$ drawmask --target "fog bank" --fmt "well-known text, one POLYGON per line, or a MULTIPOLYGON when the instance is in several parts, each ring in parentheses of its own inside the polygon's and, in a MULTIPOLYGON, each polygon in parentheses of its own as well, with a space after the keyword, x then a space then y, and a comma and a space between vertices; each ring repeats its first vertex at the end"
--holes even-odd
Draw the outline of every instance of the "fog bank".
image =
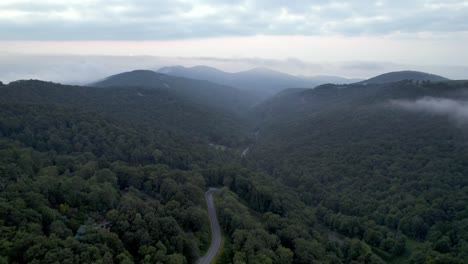
POLYGON ((392 104, 398 107, 411 111, 425 112, 434 114, 443 115, 447 116, 454 119, 455 121, 464 123, 468 122, 468 100, 456 100, 444 98, 426 97, 422 98, 414 101, 406 100, 395 100, 391 101, 392 104))

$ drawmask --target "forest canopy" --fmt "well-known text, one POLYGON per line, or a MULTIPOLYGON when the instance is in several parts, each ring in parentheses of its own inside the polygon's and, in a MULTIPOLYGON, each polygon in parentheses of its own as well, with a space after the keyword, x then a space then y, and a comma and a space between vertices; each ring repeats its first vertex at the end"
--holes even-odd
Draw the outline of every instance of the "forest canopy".
POLYGON ((449 113, 408 108, 391 102, 414 102, 429 97, 460 102, 468 99, 468 82, 419 82, 405 81, 381 84, 325 85, 312 90, 296 89, 282 93, 248 111, 221 107, 217 104, 204 102, 184 94, 182 88, 176 92, 162 87, 91 87, 69 86, 38 81, 18 81, 0 87, 0 263, 194 263, 207 249, 210 243, 209 223, 203 193, 214 185, 224 190, 214 197, 224 242, 216 263, 464 263, 468 257, 468 168, 467 123, 456 121, 449 113))

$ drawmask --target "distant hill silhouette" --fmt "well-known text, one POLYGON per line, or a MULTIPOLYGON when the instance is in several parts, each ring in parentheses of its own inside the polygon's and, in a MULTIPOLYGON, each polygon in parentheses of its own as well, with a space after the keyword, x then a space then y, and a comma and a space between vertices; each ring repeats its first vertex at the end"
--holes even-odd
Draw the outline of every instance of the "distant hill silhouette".
POLYGON ((405 80, 429 81, 446 81, 450 79, 444 77, 428 73, 421 72, 415 71, 398 71, 396 72, 391 72, 379 75, 370 79, 362 81, 362 83, 384 83, 395 82, 405 80))
POLYGON ((258 102, 257 98, 246 91, 207 81, 172 76, 148 70, 136 70, 134 71, 121 73, 110 76, 100 81, 90 84, 90 86, 99 87, 127 87, 150 88, 157 88, 169 90, 173 93, 190 100, 203 105, 207 105, 222 108, 236 112, 241 111, 249 107, 258 102))
POLYGON ((164 83, 163 78, 164 78, 164 74, 157 73, 153 71, 147 70, 133 70, 135 71, 121 73, 110 76, 102 80, 90 84, 90 86, 99 87, 108 87, 112 86, 121 87, 131 86, 144 87, 163 87, 164 83))
POLYGON ((165 67, 158 70, 158 72, 170 75, 195 79, 205 80, 246 90, 253 92, 264 98, 272 95, 289 88, 312 88, 325 83, 335 83, 337 84, 358 82, 362 79, 349 79, 333 76, 296 76, 277 71, 262 67, 234 73, 225 72, 215 68, 204 66, 187 67, 179 66, 165 67))

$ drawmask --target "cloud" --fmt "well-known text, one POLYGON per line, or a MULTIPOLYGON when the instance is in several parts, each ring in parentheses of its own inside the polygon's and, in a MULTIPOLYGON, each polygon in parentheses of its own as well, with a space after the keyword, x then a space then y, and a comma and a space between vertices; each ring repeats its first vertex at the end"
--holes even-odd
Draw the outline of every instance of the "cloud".
POLYGON ((468 101, 456 100, 444 98, 424 97, 415 101, 401 100, 395 100, 391 101, 392 104, 399 107, 410 111, 423 112, 447 116, 461 123, 468 123, 468 101))
POLYGON ((150 69, 156 66, 161 66, 172 62, 172 60, 148 56, 84 56, 48 55, 0 55, 0 80, 5 83, 22 79, 37 79, 47 81, 51 81, 68 84, 87 84, 111 75, 122 72, 138 69, 150 69))
POLYGON ((192 1, 182 0, 70 0, 66 1, 52 0, 1 0, 0 5, 0 40, 155 40, 200 38, 233 36, 274 35, 383 35, 392 33, 443 32, 461 32, 468 31, 468 1, 452 0, 419 0, 409 1, 369 0, 341 1, 321 0, 317 1, 305 0, 288 1, 284 0, 248 0, 234 1, 196 0, 192 1))
POLYGON ((153 56, 130 56, 66 55, 36 55, 0 54, 0 80, 5 83, 21 79, 36 79, 71 84, 86 84, 116 73, 138 69, 145 69, 156 70, 162 67, 178 65, 189 67, 200 65, 206 65, 230 72, 242 71, 257 67, 265 67, 295 75, 313 76, 318 75, 332 75, 351 78, 367 78, 390 71, 405 70, 416 70, 429 72, 456 79, 467 79, 468 66, 449 67, 439 66, 424 66, 397 64, 382 62, 367 62, 359 61, 337 62, 328 62, 318 63, 296 58, 278 59, 255 57, 235 57, 231 58, 213 57, 175 57, 153 56))
POLYGON ((323 64, 319 63, 311 63, 297 58, 275 59, 266 58, 250 57, 223 58, 213 57, 193 57, 189 59, 198 61, 202 64, 213 65, 211 64, 230 65, 242 65, 248 68, 261 67, 265 67, 275 69, 281 71, 296 73, 309 72, 315 72, 323 70, 323 64))

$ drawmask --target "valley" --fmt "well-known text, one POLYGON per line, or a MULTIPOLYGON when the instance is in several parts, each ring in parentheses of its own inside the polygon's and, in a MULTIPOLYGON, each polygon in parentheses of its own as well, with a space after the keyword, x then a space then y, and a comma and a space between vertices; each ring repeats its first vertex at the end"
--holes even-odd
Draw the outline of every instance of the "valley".
POLYGON ((0 264, 388 264, 468 264, 468 35, 468 0, 360 1, 319 0, 167 1, 132 0, 0 0, 0 264))
MULTIPOLYGON (((73 86, 36 80, 22 80, 0 85, 0 197, 1 261, 8 263, 60 263, 72 258, 78 263, 207 263, 216 256, 217 263, 461 263, 468 259, 467 185, 468 159, 466 103, 468 99, 468 81, 449 81, 429 74, 409 72, 390 73, 365 81, 304 87, 285 86, 276 93, 251 86, 244 89, 216 83, 216 79, 200 80, 171 75, 167 68, 158 72, 139 70, 113 75, 86 86, 73 86), (109 223, 109 229, 92 228, 99 222, 109 223), (86 233, 76 236, 81 226, 90 227, 86 233)), ((276 73, 257 68, 254 73, 271 75, 276 73)))

